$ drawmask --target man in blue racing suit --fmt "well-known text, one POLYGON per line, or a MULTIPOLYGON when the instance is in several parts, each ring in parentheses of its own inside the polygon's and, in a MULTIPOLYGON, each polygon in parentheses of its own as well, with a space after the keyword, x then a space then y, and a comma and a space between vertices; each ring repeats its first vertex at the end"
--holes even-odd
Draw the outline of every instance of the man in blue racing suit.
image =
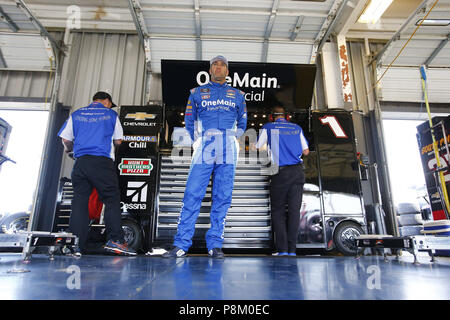
POLYGON ((211 81, 207 84, 191 90, 185 113, 185 126, 194 144, 194 151, 183 200, 183 204, 179 219, 177 233, 174 239, 174 248, 162 255, 166 258, 180 257, 185 256, 192 243, 192 239, 195 229, 195 225, 202 203, 212 173, 212 202, 210 216, 211 226, 206 235, 206 243, 209 255, 213 258, 223 258, 222 245, 224 236, 225 218, 232 201, 232 195, 236 165, 239 151, 237 140, 245 131, 247 122, 246 104, 243 92, 228 85, 226 79, 228 75, 228 60, 222 56, 218 56, 210 60, 210 71, 211 81))

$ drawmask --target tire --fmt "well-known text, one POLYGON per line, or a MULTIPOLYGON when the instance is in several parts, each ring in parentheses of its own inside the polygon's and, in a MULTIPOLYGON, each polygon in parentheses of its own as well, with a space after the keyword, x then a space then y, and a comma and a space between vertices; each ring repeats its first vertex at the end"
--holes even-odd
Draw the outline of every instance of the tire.
POLYGON ((124 238, 128 245, 128 246, 137 251, 141 249, 142 247, 142 238, 143 238, 140 226, 136 223, 133 221, 129 220, 125 219, 127 220, 122 220, 122 229, 124 234, 124 238))
POLYGON ((29 216, 30 215, 25 212, 21 212, 19 213, 15 213, 4 217, 0 227, 2 232, 12 234, 10 233, 15 233, 19 231, 27 231, 28 227, 29 220, 29 216))
POLYGON ((364 233, 364 232, 360 225, 354 222, 347 221, 339 224, 334 230, 333 239, 337 250, 344 255, 349 256, 353 256, 363 250, 361 249, 357 250, 355 238, 364 233))

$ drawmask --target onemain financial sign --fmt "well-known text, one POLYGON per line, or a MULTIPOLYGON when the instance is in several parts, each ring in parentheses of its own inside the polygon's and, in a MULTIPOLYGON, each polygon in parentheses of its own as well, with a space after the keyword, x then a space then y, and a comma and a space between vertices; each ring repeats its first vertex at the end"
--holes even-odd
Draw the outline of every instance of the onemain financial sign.
MULTIPOLYGON (((307 64, 284 64, 233 62, 229 62, 229 75, 226 79, 228 85, 243 91, 248 107, 252 108, 269 108, 276 104, 281 103, 290 109, 306 109, 310 107, 311 103, 316 72, 316 66, 307 64)), ((163 96, 163 101, 166 106, 175 106, 184 109, 189 95, 190 89, 207 84, 210 80, 209 67, 209 61, 162 60, 161 61, 163 96)))

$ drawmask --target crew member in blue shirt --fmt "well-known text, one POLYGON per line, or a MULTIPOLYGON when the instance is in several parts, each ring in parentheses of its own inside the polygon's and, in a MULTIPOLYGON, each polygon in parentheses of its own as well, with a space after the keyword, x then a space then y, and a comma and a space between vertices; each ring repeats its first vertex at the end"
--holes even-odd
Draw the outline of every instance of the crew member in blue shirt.
POLYGON ((275 116, 274 122, 266 123, 263 127, 255 147, 259 149, 268 144, 273 167, 278 168, 278 172, 270 177, 270 195, 271 207, 272 227, 274 234, 274 240, 276 252, 274 255, 285 256, 296 256, 296 248, 300 219, 300 211, 302 202, 303 186, 305 182, 305 178, 303 168, 303 160, 300 158, 309 154, 309 148, 302 129, 299 125, 289 122, 286 118, 286 112, 283 106, 277 106, 272 109, 272 115, 275 116), (287 215, 286 214, 286 205, 288 206, 287 215))
POLYGON ((104 214, 107 239, 105 250, 112 253, 122 255, 136 255, 136 252, 125 243, 121 223, 120 194, 118 179, 114 161, 114 146, 118 146, 122 143, 123 133, 118 114, 110 108, 116 107, 108 93, 100 91, 93 96, 93 102, 86 107, 80 108, 72 113, 59 131, 58 136, 62 138, 65 152, 73 152, 75 161, 72 172, 72 184, 74 192, 69 226, 69 230, 79 238, 78 248, 74 252, 79 258, 86 247, 89 225, 89 198, 94 187, 98 191, 99 197, 105 206, 104 214))

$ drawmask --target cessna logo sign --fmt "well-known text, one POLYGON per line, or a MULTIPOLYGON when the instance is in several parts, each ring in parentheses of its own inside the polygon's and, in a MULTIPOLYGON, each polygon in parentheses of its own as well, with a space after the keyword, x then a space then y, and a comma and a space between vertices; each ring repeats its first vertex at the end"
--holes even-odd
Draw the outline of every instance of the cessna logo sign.
POLYGON ((123 158, 120 163, 118 167, 121 175, 144 176, 149 176, 153 167, 151 163, 151 159, 135 159, 123 158))
POLYGON ((136 209, 145 210, 146 208, 147 195, 148 187, 148 183, 146 182, 132 181, 128 181, 126 193, 127 198, 131 197, 131 203, 127 203, 121 202, 122 207, 122 211, 125 211, 129 209, 136 209))

